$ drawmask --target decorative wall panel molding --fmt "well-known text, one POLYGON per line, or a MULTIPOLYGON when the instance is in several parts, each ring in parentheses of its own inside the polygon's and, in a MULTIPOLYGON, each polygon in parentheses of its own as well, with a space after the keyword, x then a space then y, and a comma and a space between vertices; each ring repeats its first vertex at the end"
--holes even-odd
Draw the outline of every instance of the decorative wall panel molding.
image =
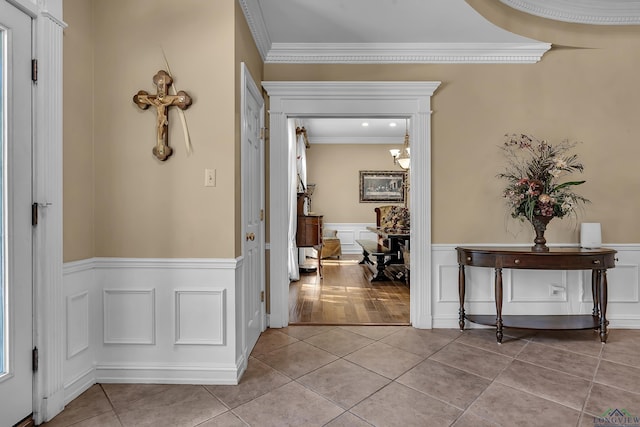
MULTIPOLYGON (((506 285, 505 301, 513 303, 518 302, 567 302, 567 290, 570 272, 564 271, 548 271, 540 270, 533 273, 529 270, 515 270, 505 269, 503 272, 503 277, 508 277, 504 282, 506 285)), ((582 286, 581 280, 577 285, 582 286)), ((578 279, 581 277, 576 275, 578 279)))
POLYGON ((104 307, 104 335, 103 340, 104 344, 137 344, 154 345, 156 340, 155 331, 156 318, 155 297, 155 289, 105 289, 103 293, 104 307))
MULTIPOLYGON (((362 248, 356 242, 356 240, 364 239, 373 240, 377 240, 377 235, 374 233, 366 229, 367 226, 375 226, 375 222, 370 223, 324 223, 323 225, 324 229, 332 229, 337 231, 337 235, 340 240, 343 255, 344 254, 362 254, 362 248)), ((375 220, 375 214, 372 208, 372 215, 375 220)))
POLYGON ((246 365, 246 360, 236 344, 242 332, 236 324, 238 289, 242 288, 241 273, 242 259, 152 259, 127 258, 94 258, 64 264, 64 296, 68 313, 64 334, 70 340, 66 344, 74 356, 64 361, 64 402, 69 402, 97 382, 203 384, 236 384, 246 365), (77 338, 72 319, 83 317, 83 308, 87 306, 87 314, 88 348, 82 349, 82 340, 77 338))
POLYGON ((85 291, 71 296, 66 296, 66 319, 67 359, 70 359, 89 347, 89 291, 85 291))
MULTIPOLYGON (((628 284, 628 286, 609 286, 608 299, 609 303, 634 304, 640 303, 640 268, 639 264, 618 262, 615 269, 611 269, 607 271, 608 282, 623 283, 628 284)), ((582 295, 583 301, 591 303, 593 301, 591 293, 591 281, 590 274, 584 273, 584 283, 582 295)))
POLYGON ((224 289, 218 290, 183 290, 175 291, 175 344, 182 345, 186 344, 199 345, 225 345, 226 313, 226 293, 224 289))

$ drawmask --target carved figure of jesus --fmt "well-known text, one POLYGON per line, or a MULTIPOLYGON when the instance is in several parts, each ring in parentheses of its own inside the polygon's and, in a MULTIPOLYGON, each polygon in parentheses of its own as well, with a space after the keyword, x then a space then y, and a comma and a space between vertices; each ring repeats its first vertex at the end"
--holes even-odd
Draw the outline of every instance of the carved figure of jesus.
POLYGON ((172 78, 165 70, 161 70, 153 77, 153 81, 157 88, 157 95, 152 95, 145 91, 139 91, 133 98, 134 103, 140 108, 145 110, 151 106, 156 107, 157 119, 157 140, 152 152, 159 160, 164 161, 174 152, 168 143, 168 109, 172 106, 176 106, 183 110, 187 109, 192 103, 191 97, 184 91, 180 91, 175 95, 169 95, 168 90, 173 82, 172 78))

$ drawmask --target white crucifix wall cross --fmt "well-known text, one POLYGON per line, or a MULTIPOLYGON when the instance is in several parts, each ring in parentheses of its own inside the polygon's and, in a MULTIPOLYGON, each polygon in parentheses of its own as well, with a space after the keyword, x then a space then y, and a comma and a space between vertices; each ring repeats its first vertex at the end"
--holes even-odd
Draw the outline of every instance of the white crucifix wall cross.
POLYGON ((186 92, 180 91, 175 95, 169 95, 168 91, 173 81, 172 77, 164 70, 160 70, 152 79, 157 88, 157 95, 152 95, 145 91, 139 91, 133 98, 134 103, 144 111, 150 106, 155 106, 157 111, 157 139, 156 144, 152 151, 159 160, 164 161, 174 152, 168 143, 168 110, 172 105, 184 110, 191 106, 192 100, 186 92))

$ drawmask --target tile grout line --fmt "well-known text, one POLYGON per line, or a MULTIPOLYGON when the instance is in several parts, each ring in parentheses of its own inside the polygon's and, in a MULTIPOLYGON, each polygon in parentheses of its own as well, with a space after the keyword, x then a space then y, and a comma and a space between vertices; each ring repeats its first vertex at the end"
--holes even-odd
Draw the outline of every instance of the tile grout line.
MULTIPOLYGON (((455 424, 456 421, 461 418, 467 413, 469 413, 482 419, 501 426, 501 424, 496 421, 492 419, 488 419, 473 412, 471 408, 476 401, 488 390, 490 386, 497 382, 495 381, 500 375, 503 372, 515 361, 518 354, 519 354, 529 345, 530 341, 525 339, 526 343, 515 356, 506 356, 500 353, 495 353, 507 357, 509 357, 511 360, 504 368, 497 373, 493 379, 491 379, 489 385, 483 389, 481 393, 474 399, 468 405, 463 412, 451 425, 455 424)), ((466 372, 479 377, 482 378, 476 374, 465 371, 466 372)), ((481 349, 480 347, 468 345, 468 346, 481 349)), ((465 345, 466 344, 460 342, 457 344, 461 344, 465 345)), ((459 338, 455 340, 457 342, 459 338)))
POLYGON ((109 395, 104 388, 102 383, 99 384, 100 388, 101 389, 108 401, 111 406, 112 410, 114 414, 121 426, 125 426, 121 419, 119 414, 116 410, 115 406, 109 395))

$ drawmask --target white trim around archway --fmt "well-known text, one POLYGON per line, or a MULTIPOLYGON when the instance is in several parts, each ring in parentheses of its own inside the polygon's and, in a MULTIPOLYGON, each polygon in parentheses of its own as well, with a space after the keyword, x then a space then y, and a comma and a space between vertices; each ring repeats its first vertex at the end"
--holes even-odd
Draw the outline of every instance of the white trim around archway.
POLYGON ((270 307, 269 326, 273 328, 288 326, 288 293, 289 283, 287 267, 287 215, 288 159, 287 122, 288 118, 321 117, 406 117, 410 119, 411 151, 412 167, 410 171, 411 193, 411 302, 410 309, 412 326, 419 328, 432 328, 431 276, 431 97, 441 82, 277 82, 271 81, 262 83, 270 99, 269 121, 270 137, 269 145, 270 161, 270 307))

